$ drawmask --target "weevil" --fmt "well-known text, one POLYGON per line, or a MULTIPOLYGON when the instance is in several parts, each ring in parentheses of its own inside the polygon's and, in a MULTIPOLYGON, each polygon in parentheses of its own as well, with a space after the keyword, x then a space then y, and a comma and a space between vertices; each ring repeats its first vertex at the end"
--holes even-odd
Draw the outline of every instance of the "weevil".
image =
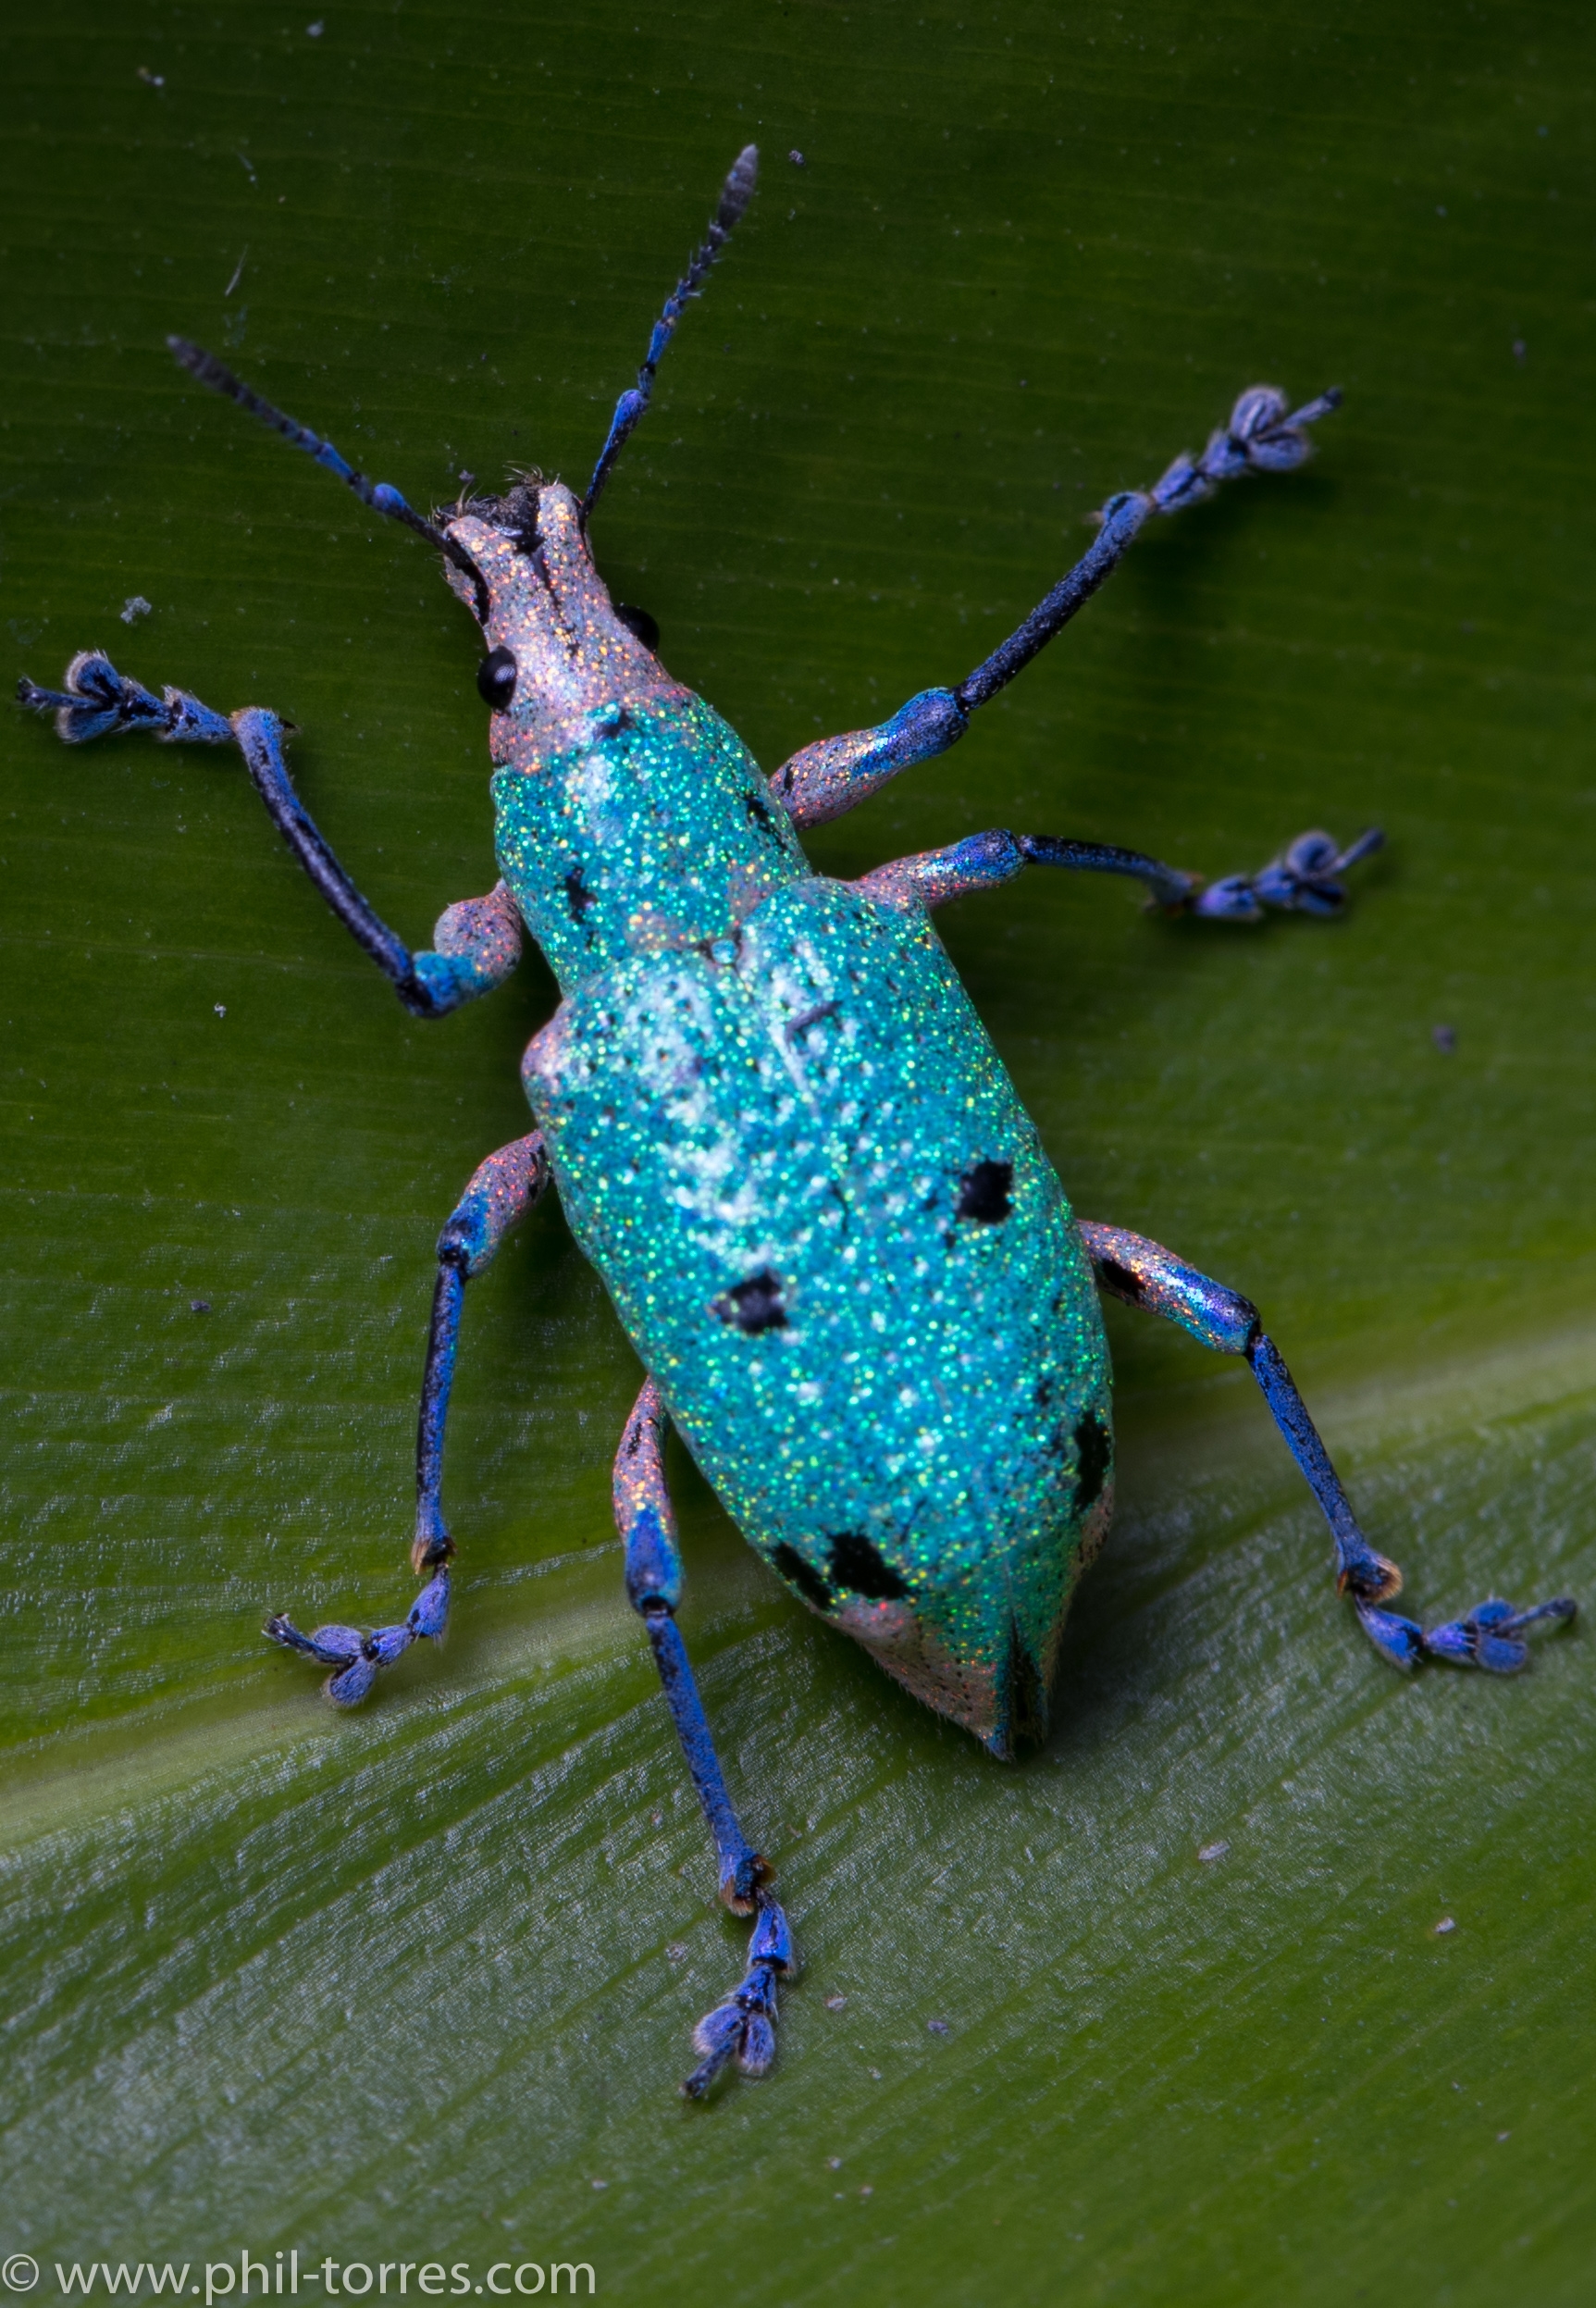
POLYGON ((1366 1539, 1302 1399, 1251 1301, 1131 1231, 1076 1220, 1033 1126, 931 924, 934 907, 1038 866, 1130 876, 1158 910, 1208 923, 1255 923, 1269 907, 1330 917, 1344 904, 1343 874, 1380 842, 1305 834, 1267 868, 1207 883, 1132 849, 995 829, 840 882, 814 871, 798 838, 946 748, 1099 589, 1146 522, 1188 509, 1231 479, 1298 466, 1335 391, 1293 409, 1273 387, 1246 390, 1199 457, 1179 456, 1154 486, 1108 497, 1092 546, 1015 631, 958 686, 924 689, 879 726, 807 744, 767 780, 732 727, 665 671, 647 614, 612 603, 593 560, 589 524, 617 455, 649 405, 661 356, 754 193, 758 153, 749 146, 726 178, 712 223, 656 321, 636 385, 622 393, 585 493, 534 473, 425 517, 185 340, 169 341, 179 362, 427 541, 480 630, 500 878, 488 895, 448 907, 427 951, 410 951, 360 895, 300 803, 285 766, 286 724, 263 707, 223 715, 178 688, 155 696, 92 650, 73 659, 61 691, 19 686, 70 744, 125 729, 238 749, 271 818, 320 893, 416 1016, 437 1018, 506 981, 529 934, 555 971, 562 999, 522 1065, 535 1129, 483 1161, 442 1230, 421 1392, 413 1571, 426 1582, 402 1622, 373 1632, 268 1619, 271 1640, 323 1665, 337 1706, 364 1701, 385 1663, 445 1630, 454 1545, 440 1507, 444 1435, 464 1289, 552 1184, 647 1372, 614 1461, 613 1497, 628 1596, 642 1619, 718 1859, 721 1898, 753 1925, 743 1980, 699 2026, 687 2094, 700 2097, 729 2061, 756 2075, 773 2063, 778 1984, 796 1965, 788 1922, 732 1805, 675 1619, 683 1579, 662 1450, 672 1425, 757 1552, 812 1612, 853 1637, 911 1694, 1006 1757, 1045 1731, 1049 1685, 1072 1587, 1104 1544, 1114 1498, 1110 1376, 1098 1291, 1167 1318, 1215 1350, 1244 1358, 1330 1527, 1336 1582, 1383 1658, 1518 1669, 1531 1623, 1572 1618, 1568 1597, 1520 1611, 1497 1599, 1429 1630, 1388 1609, 1402 1576, 1366 1539))

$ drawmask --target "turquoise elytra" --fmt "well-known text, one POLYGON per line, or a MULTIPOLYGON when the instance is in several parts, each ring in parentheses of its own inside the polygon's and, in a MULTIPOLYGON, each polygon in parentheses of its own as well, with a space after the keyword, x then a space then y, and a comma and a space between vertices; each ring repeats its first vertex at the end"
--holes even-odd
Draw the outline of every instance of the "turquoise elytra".
POLYGON ((497 854, 512 897, 560 977, 563 1001, 527 1052, 523 1075, 565 1210, 687 1446, 752 1545, 810 1606, 854 1636, 918 1696, 1007 1754, 1017 1731, 1039 1730, 1069 1594, 1107 1532, 1112 1494, 1107 1355, 1091 1272, 1061 1185, 922 905, 903 888, 841 884, 812 871, 784 810, 733 730, 665 672, 612 613, 568 490, 540 485, 533 551, 476 507, 449 525, 483 573, 491 604, 485 642, 513 653, 520 675, 491 731, 497 854), (971 1196, 978 1173, 1002 1188, 971 1196))

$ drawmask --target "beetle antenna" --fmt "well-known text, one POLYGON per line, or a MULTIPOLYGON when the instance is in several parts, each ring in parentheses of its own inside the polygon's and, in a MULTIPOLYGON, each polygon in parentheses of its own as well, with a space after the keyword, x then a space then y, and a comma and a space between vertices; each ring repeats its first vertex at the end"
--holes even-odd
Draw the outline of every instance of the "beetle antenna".
POLYGON ((392 485, 374 482, 349 465, 333 445, 266 402, 204 349, 179 336, 168 336, 167 344, 178 363, 208 388, 224 395, 301 449, 350 487, 364 503, 412 528, 470 577, 476 589, 479 622, 486 619, 488 605, 484 580, 467 552, 437 526, 417 513, 392 485))
POLYGON ((621 450, 647 409, 659 363, 689 299, 697 296, 732 231, 751 201, 757 183, 758 147, 750 143, 740 152, 723 185, 717 209, 704 239, 665 304, 653 330, 637 384, 621 394, 580 511, 586 525, 621 450))

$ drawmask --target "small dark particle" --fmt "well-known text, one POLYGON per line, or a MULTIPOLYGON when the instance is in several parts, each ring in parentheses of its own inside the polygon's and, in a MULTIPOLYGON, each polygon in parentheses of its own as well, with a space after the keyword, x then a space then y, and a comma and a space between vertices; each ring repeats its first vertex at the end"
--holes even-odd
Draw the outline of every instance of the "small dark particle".
POLYGON ((773 1563, 780 1574, 819 1609, 829 1610, 835 1599, 831 1589, 817 1570, 790 1544, 784 1542, 773 1551, 773 1563))
POLYGON ((1077 1424, 1074 1438, 1078 1462, 1076 1512, 1083 1512, 1095 1503, 1101 1494, 1112 1458, 1112 1448, 1108 1430, 1099 1414, 1094 1411, 1085 1415, 1077 1424))
POLYGON ((830 1565, 833 1577, 838 1584, 872 1600, 897 1600, 909 1592, 900 1574, 885 1561, 871 1541, 861 1532, 843 1532, 830 1536, 830 1565))
POLYGON ((926 2023, 928 2032, 939 2036, 946 2036, 952 2033, 950 2024, 944 2019, 933 2018, 926 2023))
POLYGON ((1454 1054, 1456 1048, 1456 1033, 1453 1026, 1443 1024, 1436 1024, 1431 1030, 1431 1039, 1436 1049, 1442 1054, 1454 1054))
POLYGON ((1096 1270, 1099 1282, 1113 1294, 1133 1304, 1140 1304, 1143 1297, 1143 1285, 1139 1277, 1115 1260, 1105 1259, 1096 1262, 1096 1270))
POLYGON ((800 169, 807 167, 807 162, 804 154, 800 151, 795 149, 790 151, 787 156, 790 165, 800 169))
POLYGON ((578 923, 597 901, 595 893, 586 886, 583 876, 583 868, 579 865, 563 878, 563 885, 571 918, 578 923))
POLYGON ((780 1279, 766 1269, 736 1285, 712 1302, 712 1310, 725 1322, 751 1334, 788 1326, 780 1279))
POLYGON ((1011 1215, 1012 1206, 1009 1194, 1014 1168, 1010 1162, 983 1160, 960 1178, 960 1191, 955 1216, 985 1223, 999 1222, 1011 1215))
POLYGON ((202 1299, 191 1300, 191 1312, 197 1314, 208 1314, 212 1309, 210 1303, 202 1299))
POLYGON ((476 685, 485 702, 495 711, 504 711, 513 700, 518 676, 518 664, 513 652, 506 647, 500 645, 483 658, 477 669, 476 685))
POLYGON ((679 1964, 687 1960, 689 1950, 686 1944, 679 1942, 673 1942, 666 1946, 665 1953, 667 1960, 673 1964, 679 1964))
POLYGON ((656 651, 660 639, 660 629, 657 620, 643 607, 627 603, 615 603, 614 609, 615 615, 650 652, 656 651))

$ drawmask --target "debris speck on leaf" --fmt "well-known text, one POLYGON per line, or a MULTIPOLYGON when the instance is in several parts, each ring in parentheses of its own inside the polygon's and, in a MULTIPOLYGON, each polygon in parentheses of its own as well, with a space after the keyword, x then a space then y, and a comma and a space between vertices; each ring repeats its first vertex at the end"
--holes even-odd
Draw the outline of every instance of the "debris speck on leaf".
POLYGON ((140 618, 153 613, 153 604, 142 595, 135 594, 126 600, 119 615, 123 623, 131 626, 140 618))

